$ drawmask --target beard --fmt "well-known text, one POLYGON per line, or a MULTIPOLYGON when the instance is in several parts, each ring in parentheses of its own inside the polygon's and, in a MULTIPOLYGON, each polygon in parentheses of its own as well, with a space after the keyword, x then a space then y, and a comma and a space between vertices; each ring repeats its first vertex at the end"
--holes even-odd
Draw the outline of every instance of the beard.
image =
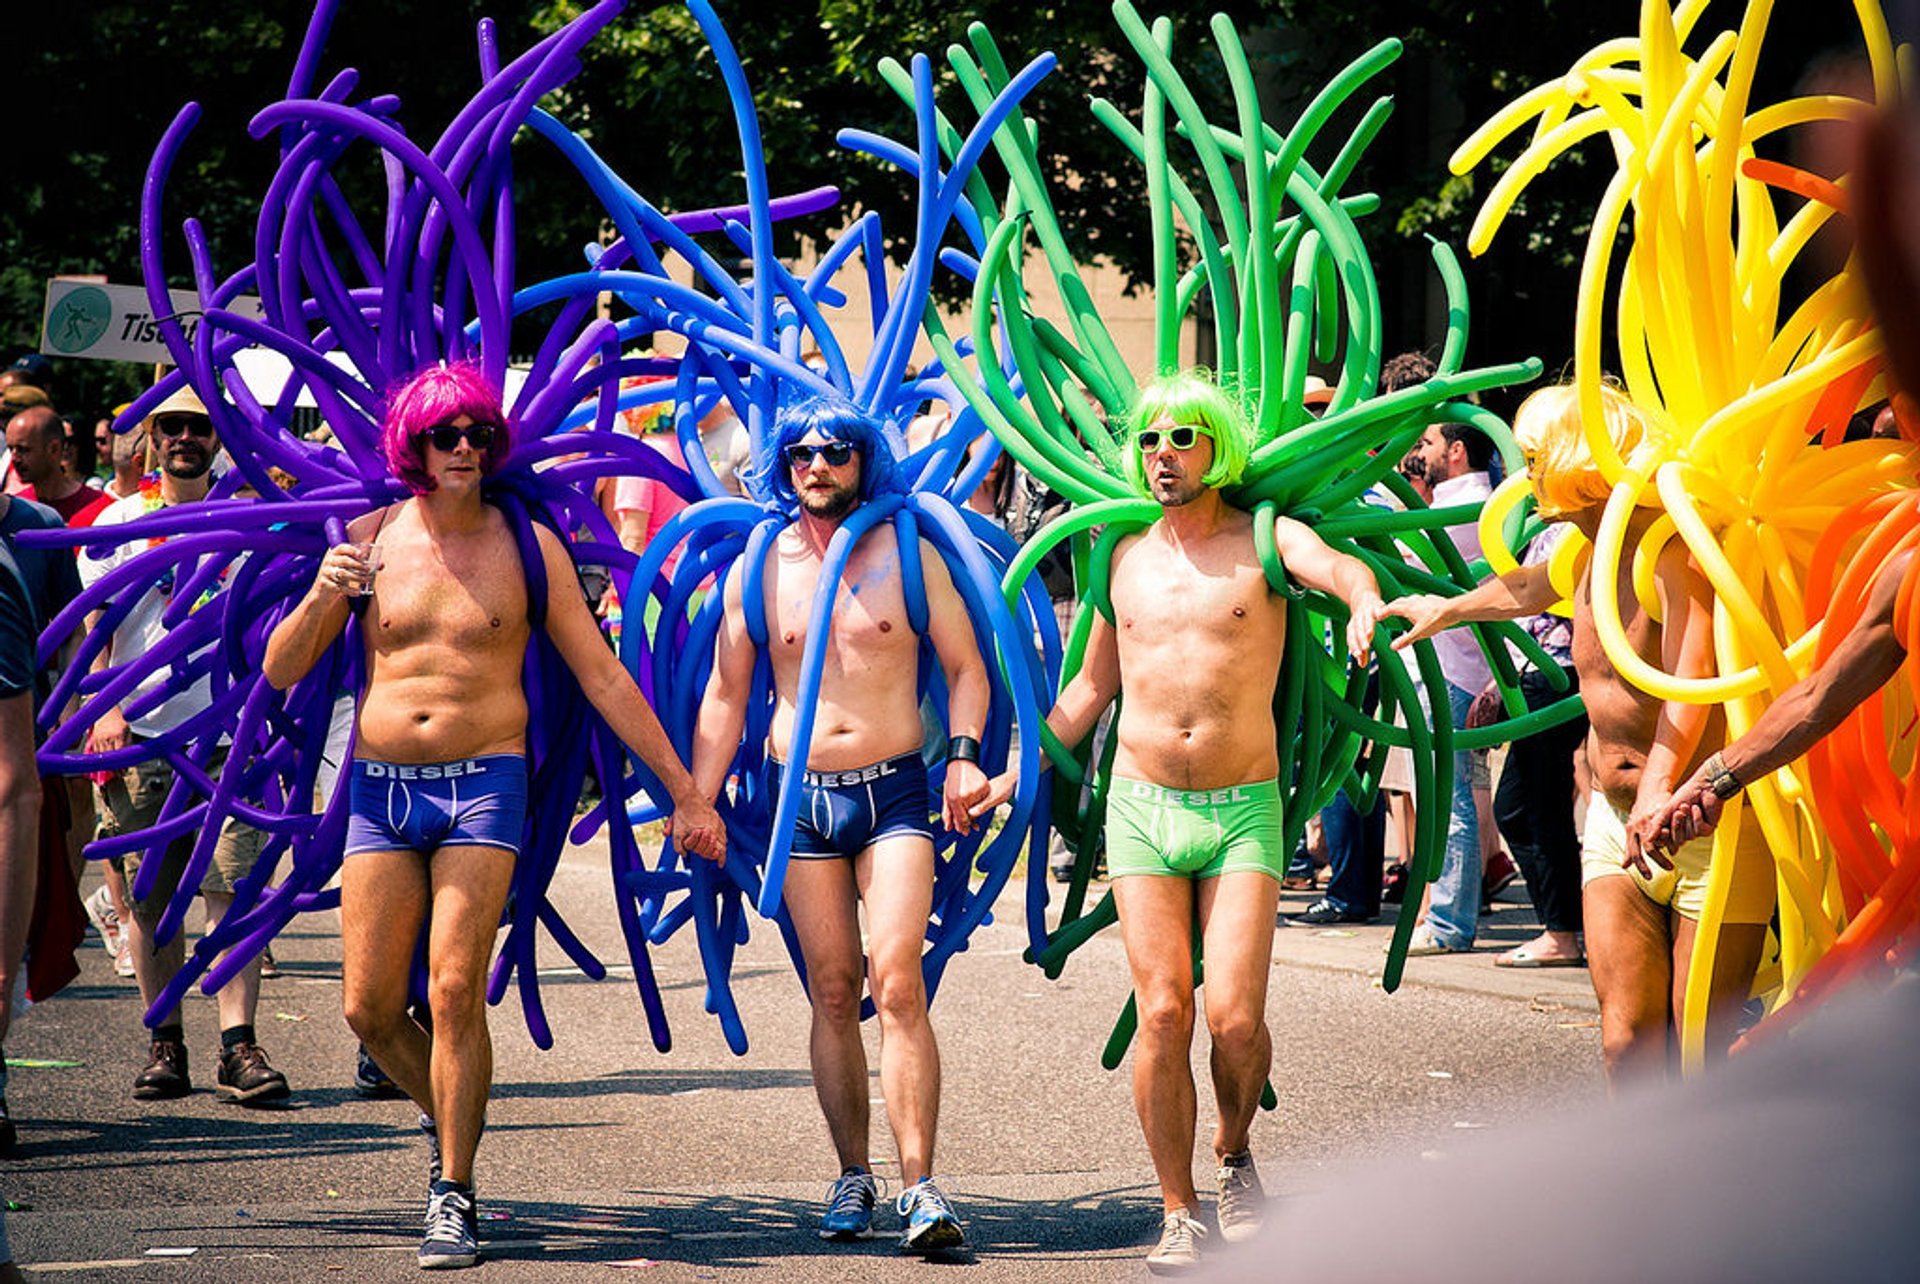
POLYGON ((848 485, 826 490, 803 489, 799 493, 800 506, 812 516, 822 520, 834 521, 845 517, 858 504, 858 490, 856 486, 848 485))
POLYGON ((211 448, 201 450, 188 450, 182 453, 176 449, 165 449, 162 458, 162 467, 166 474, 180 481, 193 481, 203 476, 210 470, 216 451, 211 448))
POLYGON ((1182 474, 1162 480, 1150 480, 1149 487, 1155 501, 1165 509, 1183 506, 1196 500, 1207 488, 1202 482, 1195 478, 1182 474))

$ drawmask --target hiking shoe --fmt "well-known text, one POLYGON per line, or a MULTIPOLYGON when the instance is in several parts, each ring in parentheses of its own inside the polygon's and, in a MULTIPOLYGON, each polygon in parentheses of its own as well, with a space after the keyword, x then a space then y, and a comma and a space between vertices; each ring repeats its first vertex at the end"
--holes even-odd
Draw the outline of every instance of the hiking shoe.
POLYGON ((1145 1258, 1149 1271, 1157 1275, 1181 1274, 1197 1269, 1201 1263, 1199 1242, 1207 1233, 1206 1229, 1188 1210, 1176 1209, 1164 1214, 1159 1241, 1145 1258))
POLYGON ((151 1042, 149 1063, 136 1077, 133 1088, 134 1099, 153 1100, 183 1097, 191 1091, 186 1047, 180 1041, 155 1039, 151 1042))
POLYGON ((450 1183, 438 1182, 430 1194, 425 1219, 425 1235, 416 1261, 422 1269, 442 1269, 472 1267, 479 1261, 476 1207, 471 1191, 450 1183))
POLYGON ((381 1068, 370 1054, 364 1044, 359 1044, 353 1084, 358 1095, 370 1099, 399 1099, 406 1095, 381 1068))
POLYGON ((907 1188, 897 1200, 897 1211, 908 1222, 899 1247, 905 1251, 926 1253, 958 1248, 964 1244, 964 1232, 946 1197, 935 1185, 930 1176, 907 1188))
POLYGON ((264 1050, 255 1043, 243 1042, 222 1049, 220 1056, 215 1090, 221 1099, 237 1104, 251 1106, 282 1100, 289 1096, 289 1087, 284 1075, 269 1064, 264 1050))
POLYGON ((1229 1244, 1245 1242, 1257 1233, 1264 1219, 1266 1198, 1250 1151, 1236 1156, 1227 1156, 1217 1170, 1218 1196, 1216 1218, 1221 1238, 1229 1244))
POLYGON ((878 1194, 876 1178, 870 1173, 856 1166, 849 1168, 834 1181, 827 1196, 827 1208, 821 1219, 818 1234, 823 1240, 847 1241, 870 1238, 872 1234, 872 1218, 878 1194))
POLYGON ((88 916, 100 935, 103 946, 107 953, 118 957, 121 951, 124 938, 123 930, 113 905, 109 889, 103 884, 83 902, 88 916))
POLYGON ((427 1142, 429 1153, 430 1191, 442 1181, 443 1167, 442 1151, 437 1131, 437 1122, 431 1117, 423 1113, 419 1117, 419 1127, 427 1142))

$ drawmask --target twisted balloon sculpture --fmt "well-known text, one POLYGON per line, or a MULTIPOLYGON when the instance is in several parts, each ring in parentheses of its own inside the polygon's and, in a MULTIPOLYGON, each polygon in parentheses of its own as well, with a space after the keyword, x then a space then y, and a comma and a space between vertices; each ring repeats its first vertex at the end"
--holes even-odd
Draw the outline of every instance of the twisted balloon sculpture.
MULTIPOLYGON (((1113 10, 1149 82, 1137 123, 1103 99, 1092 110, 1145 167, 1154 250, 1156 373, 1176 370, 1184 320, 1209 315, 1222 379, 1249 407, 1256 447, 1242 482, 1227 498, 1255 512, 1256 541, 1271 584, 1294 599, 1275 710, 1288 839, 1343 786, 1368 809, 1389 746, 1413 749, 1420 806, 1415 880, 1389 955, 1384 984, 1398 985, 1421 883, 1438 874, 1454 751, 1525 733, 1577 713, 1574 701, 1526 714, 1503 638, 1532 653, 1532 640, 1507 624, 1479 629, 1517 718, 1494 733, 1454 731, 1436 658, 1426 643, 1414 648, 1429 700, 1421 706, 1400 655, 1380 648, 1380 704, 1364 703, 1368 677, 1345 653, 1343 603, 1293 587, 1273 550, 1273 521, 1282 512, 1309 522, 1332 546, 1364 559, 1387 592, 1460 592, 1477 580, 1442 529, 1478 517, 1478 506, 1429 510, 1394 469, 1430 422, 1463 422, 1484 430, 1518 463, 1506 425, 1466 399, 1470 394, 1537 376, 1537 362, 1466 371, 1467 307, 1463 280, 1450 250, 1436 243, 1433 254, 1448 289, 1450 324, 1437 375, 1422 385, 1376 396, 1382 341, 1378 293, 1356 220, 1378 207, 1377 198, 1340 190, 1392 106, 1377 99, 1322 168, 1307 160, 1333 115, 1400 51, 1390 39, 1353 61, 1284 131, 1263 121, 1246 56, 1230 23, 1217 17, 1211 29, 1237 108, 1230 127, 1208 121, 1173 60, 1170 24, 1148 24, 1123 0, 1113 10), (1332 402, 1316 421, 1300 396, 1311 360, 1338 371, 1332 402), (1361 498, 1373 486, 1391 487, 1405 511, 1369 505, 1361 498), (1192 186, 1172 153, 1183 147, 1204 181, 1192 186), (1355 760, 1360 741, 1372 742, 1371 756, 1355 760)), ((1158 518, 1160 508, 1127 486, 1117 432, 1139 387, 1097 311, 1050 204, 1037 127, 1014 110, 992 137, 1008 196, 998 202, 985 175, 969 177, 968 252, 950 248, 944 261, 973 282, 972 366, 958 359, 963 347, 930 312, 927 330, 963 395, 1017 460, 1076 507, 1029 539, 1004 579, 1009 599, 1029 591, 1029 572, 1051 549, 1070 539, 1081 602, 1110 614, 1106 578, 1116 540, 1158 518), (1068 311, 1065 329, 1033 313, 1022 278, 1028 240, 1037 243, 1068 311)), ((1056 769, 1055 820, 1078 852, 1061 922, 1047 931, 1045 870, 1037 860, 1029 870, 1031 957, 1056 976, 1070 953, 1115 918, 1111 894, 1089 913, 1083 906, 1105 802, 1108 763, 1092 764, 1088 746, 1063 746, 1039 728, 1056 769), (1091 772, 1097 784, 1083 807, 1081 786, 1091 772)), ((981 121, 1013 79, 991 36, 978 24, 947 59, 981 121)), ((1080 663, 1093 616, 1084 609, 1057 661, 1050 629, 1041 628, 1047 674, 1070 675, 1080 663)), ((1105 1052, 1107 1066, 1118 1065, 1135 1023, 1131 999, 1105 1052)), ((910 169, 925 162, 871 139, 860 143, 910 169)), ((961 155, 960 131, 943 116, 939 131, 946 156, 961 155)), ((890 80, 905 93, 906 73, 890 66, 890 80)))
MULTIPOLYGON (((314 811, 314 787, 337 697, 360 686, 365 655, 356 622, 307 677, 283 695, 260 676, 265 637, 311 581, 318 559, 352 518, 404 496, 375 445, 385 391, 430 361, 473 360, 495 385, 506 385, 512 322, 559 300, 509 408, 518 445, 487 482, 486 497, 506 514, 533 577, 529 597, 537 623, 548 594, 578 589, 541 583, 533 522, 573 537, 576 559, 624 570, 633 564, 592 500, 592 482, 615 472, 651 476, 691 499, 704 492, 687 473, 611 425, 622 400, 661 396, 660 387, 619 392, 627 375, 680 373, 678 363, 622 358, 623 327, 593 316, 605 269, 517 290, 511 144, 524 125, 576 155, 571 137, 533 105, 576 71, 576 53, 621 7, 605 2, 506 62, 490 21, 479 24, 480 90, 429 146, 404 132, 396 97, 358 95, 358 75, 346 69, 316 91, 316 74, 337 4, 321 0, 309 26, 284 100, 257 114, 251 132, 278 145, 282 162, 262 198, 252 263, 220 279, 196 221, 183 227, 203 319, 189 337, 167 299, 162 212, 170 171, 199 113, 187 105, 157 147, 142 199, 142 265, 176 370, 135 401, 116 426, 123 432, 187 382, 201 394, 235 466, 203 503, 166 508, 106 533, 66 532, 59 537, 86 546, 146 538, 153 546, 102 577, 45 631, 43 658, 101 612, 47 710, 43 769, 58 772, 112 770, 163 758, 178 774, 155 826, 93 844, 91 856, 164 851, 170 842, 197 833, 188 867, 158 929, 163 941, 179 930, 224 819, 260 827, 270 840, 227 914, 147 1014, 157 1020, 195 980, 217 989, 297 913, 338 903, 326 885, 338 866, 346 817, 343 789, 314 811), (169 732, 107 754, 84 751, 84 735, 101 711, 118 704, 133 718, 205 678, 211 703, 169 732), (114 629, 146 592, 175 583, 163 644, 96 673, 89 670, 114 629), (239 377, 239 353, 257 345, 287 360, 291 372, 263 395, 239 377), (338 177, 353 162, 384 172, 385 209, 357 211, 338 177), (329 446, 304 442, 290 428, 297 404, 316 404, 335 435, 329 446), (216 780, 207 769, 225 739, 232 744, 216 780), (72 718, 58 714, 73 695, 82 701, 72 718)), ((516 979, 531 1034, 544 1047, 553 1041, 538 993, 535 947, 542 927, 588 975, 606 973, 546 897, 589 768, 612 799, 666 795, 599 720, 544 634, 536 628, 524 665, 532 796, 559 803, 531 809, 489 997, 497 1003, 516 979)), ((669 218, 648 208, 647 233, 625 253, 650 257, 649 237, 677 244, 739 218, 756 225, 833 205, 832 190, 669 218)), ((637 909, 623 902, 622 922, 655 1045, 668 1047, 668 1030, 637 909)), ((621 881, 646 869, 631 825, 610 827, 611 866, 621 881)), ((150 894, 163 861, 143 862, 134 894, 150 894)))
MULTIPOLYGON (((1739 735, 1832 644, 1857 608, 1890 541, 1867 531, 1915 480, 1916 454, 1908 444, 1839 440, 1851 415, 1885 396, 1884 357, 1855 260, 1833 271, 1807 250, 1815 234, 1847 205, 1844 186, 1757 155, 1758 144, 1796 126, 1859 115, 1868 105, 1837 93, 1755 105, 1752 88, 1772 3, 1750 0, 1738 32, 1695 33, 1706 0, 1644 0, 1638 36, 1608 41, 1501 111, 1457 149, 1452 167, 1464 174, 1518 127, 1533 122, 1532 141, 1494 185, 1474 225, 1469 248, 1483 251, 1528 183, 1570 146, 1605 133, 1620 163, 1594 215, 1577 303, 1575 374, 1593 456, 1613 487, 1595 547, 1593 616, 1609 661, 1634 684, 1663 699, 1724 705, 1730 737, 1739 735), (1679 537, 1713 586, 1716 676, 1682 679, 1641 658, 1627 642, 1616 592, 1617 570, 1632 556, 1641 605, 1653 604, 1651 573, 1661 547, 1679 537), (1610 317, 1627 395, 1661 427, 1665 447, 1629 469, 1600 426, 1603 344, 1610 317), (1662 512, 1636 548, 1625 547, 1629 519, 1640 505, 1662 512), (1612 291, 1616 237, 1631 218, 1631 245, 1612 291), (1790 269, 1813 283, 1802 300, 1782 286, 1790 269)), ((1845 781, 1798 764, 1752 784, 1718 829, 1705 910, 1691 966, 1681 1047, 1688 1067, 1703 1056, 1705 999, 1741 827, 1758 824, 1775 856, 1779 891, 1779 971, 1761 982, 1784 1003, 1887 870, 1878 840, 1859 842, 1865 774, 1845 781), (1856 819, 1823 832, 1812 811, 1829 812, 1827 796, 1856 819), (1854 865, 1833 862, 1843 832, 1854 865)), ((1855 0, 1877 98, 1893 98, 1898 78, 1886 27, 1874 0, 1855 0)))

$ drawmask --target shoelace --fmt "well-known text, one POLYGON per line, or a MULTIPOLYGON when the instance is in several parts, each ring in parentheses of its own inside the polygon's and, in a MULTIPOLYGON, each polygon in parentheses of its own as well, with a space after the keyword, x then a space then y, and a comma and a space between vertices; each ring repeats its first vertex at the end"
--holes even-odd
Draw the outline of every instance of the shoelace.
POLYGON ((1197 1240, 1208 1234, 1206 1227, 1193 1218, 1180 1213, 1167 1214, 1163 1221, 1163 1232, 1160 1247, 1162 1251, 1182 1253, 1197 1252, 1197 1240))
POLYGON ((836 1179, 829 1195, 829 1211, 833 1214, 849 1214, 868 1211, 878 1199, 876 1177, 869 1173, 847 1173, 836 1179))
POLYGON ((426 1240, 461 1244, 469 1235, 467 1222, 473 1211, 472 1202, 459 1190, 450 1190, 441 1193, 430 1195, 426 1218, 426 1240))
POLYGON ((929 1218, 953 1220, 954 1216, 946 1199, 930 1179, 925 1179, 902 1192, 895 1209, 903 1217, 910 1215, 917 1208, 921 1209, 929 1218))

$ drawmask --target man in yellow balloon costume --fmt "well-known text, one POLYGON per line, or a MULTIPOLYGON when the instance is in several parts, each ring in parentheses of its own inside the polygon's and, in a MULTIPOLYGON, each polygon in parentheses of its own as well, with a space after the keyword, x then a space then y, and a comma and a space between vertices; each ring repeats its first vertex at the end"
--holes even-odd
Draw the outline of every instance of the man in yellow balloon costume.
MULTIPOLYGON (((1586 561, 1573 594, 1573 655, 1590 721, 1587 755, 1594 785, 1582 837, 1586 948, 1600 1010, 1609 1085, 1666 1074, 1707 891, 1713 844, 1705 838, 1682 845, 1668 861, 1651 850, 1660 805, 1724 740, 1724 718, 1716 707, 1660 699, 1627 682, 1605 655, 1594 620, 1591 559, 1586 561)), ((1593 458, 1582 424, 1578 392, 1569 386, 1541 389, 1524 402, 1513 425, 1540 513, 1572 522, 1589 540, 1596 539, 1611 487, 1593 458)), ((1640 600, 1631 558, 1612 568, 1627 639, 1642 659, 1678 676, 1702 676, 1712 670, 1710 588, 1681 541, 1666 542, 1652 574, 1653 602, 1640 600)), ((1709 1056, 1725 1055, 1756 971, 1773 908, 1774 868, 1764 841, 1752 827, 1734 854, 1734 871, 1715 959, 1706 1020, 1709 1056)), ((1414 626, 1393 643, 1399 649, 1458 624, 1535 615, 1563 599, 1550 565, 1523 565, 1454 598, 1414 594, 1388 604, 1388 614, 1406 618, 1414 626)), ((1625 396, 1605 387, 1602 398, 1608 436, 1623 459, 1630 461, 1658 446, 1659 430, 1625 396)), ((1658 518, 1657 510, 1643 507, 1628 521, 1628 544, 1634 544, 1658 518)))

